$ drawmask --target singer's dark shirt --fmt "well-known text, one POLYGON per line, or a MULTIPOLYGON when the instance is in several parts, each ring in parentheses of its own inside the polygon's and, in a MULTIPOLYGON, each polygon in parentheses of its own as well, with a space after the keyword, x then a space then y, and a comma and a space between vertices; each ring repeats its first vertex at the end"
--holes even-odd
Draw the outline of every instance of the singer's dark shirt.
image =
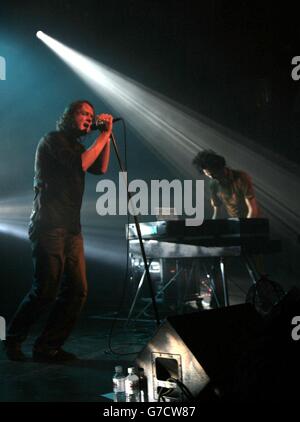
MULTIPOLYGON (((79 142, 77 138, 65 132, 51 132, 42 138, 37 147, 35 159, 35 166, 34 189, 35 193, 29 227, 29 234, 32 239, 37 231, 47 230, 54 228, 63 228, 74 234, 81 232, 80 216, 85 180, 85 173, 82 169, 81 155, 85 150, 84 146, 79 142)), ((94 174, 101 174, 101 157, 99 157, 87 171, 94 174)))

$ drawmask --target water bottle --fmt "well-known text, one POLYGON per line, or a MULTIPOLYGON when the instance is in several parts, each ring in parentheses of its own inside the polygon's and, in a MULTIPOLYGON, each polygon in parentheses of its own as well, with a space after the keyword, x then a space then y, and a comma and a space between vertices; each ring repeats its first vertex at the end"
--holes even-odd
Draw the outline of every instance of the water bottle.
POLYGON ((140 401, 143 402, 147 402, 148 400, 148 391, 147 378, 144 372, 144 369, 142 368, 138 368, 139 385, 140 395, 140 401))
POLYGON ((125 376, 123 373, 123 369, 121 365, 115 367, 115 373, 112 380, 113 384, 114 401, 117 402, 124 402, 125 400, 125 376))
POLYGON ((125 380, 125 386, 126 402, 139 402, 139 378, 136 374, 135 372, 135 368, 129 366, 128 371, 128 375, 125 380))

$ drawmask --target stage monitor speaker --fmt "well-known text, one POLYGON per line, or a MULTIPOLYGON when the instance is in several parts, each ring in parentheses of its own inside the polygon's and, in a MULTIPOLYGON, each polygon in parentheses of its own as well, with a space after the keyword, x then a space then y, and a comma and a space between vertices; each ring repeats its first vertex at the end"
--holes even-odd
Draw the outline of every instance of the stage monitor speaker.
POLYGON ((137 357, 137 365, 144 368, 148 383, 148 401, 158 401, 162 399, 166 401, 183 401, 197 397, 202 392, 209 389, 217 394, 221 392, 244 348, 256 338, 260 330, 261 324, 261 318, 252 305, 248 304, 242 304, 228 307, 169 317, 161 325, 153 337, 137 357))

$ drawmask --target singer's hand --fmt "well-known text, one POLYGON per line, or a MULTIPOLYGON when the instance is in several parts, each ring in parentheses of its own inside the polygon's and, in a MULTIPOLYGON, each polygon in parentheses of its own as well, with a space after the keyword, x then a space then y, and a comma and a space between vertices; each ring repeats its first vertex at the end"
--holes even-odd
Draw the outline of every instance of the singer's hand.
POLYGON ((110 136, 112 131, 113 125, 113 116, 109 114, 101 114, 97 116, 96 117, 96 122, 100 121, 104 121, 106 124, 107 130, 104 132, 109 135, 110 138, 110 136))
POLYGON ((109 114, 101 114, 96 116, 96 124, 100 121, 105 122, 107 130, 100 132, 98 136, 95 140, 93 144, 81 154, 82 168, 84 172, 90 167, 101 154, 101 174, 105 173, 107 169, 109 161, 110 153, 110 140, 112 132, 113 122, 113 117, 109 114))

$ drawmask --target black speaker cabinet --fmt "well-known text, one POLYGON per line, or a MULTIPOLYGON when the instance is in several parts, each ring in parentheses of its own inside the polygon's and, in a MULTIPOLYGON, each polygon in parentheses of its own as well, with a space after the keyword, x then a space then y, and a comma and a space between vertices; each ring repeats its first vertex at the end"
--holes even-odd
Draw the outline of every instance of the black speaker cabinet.
POLYGON ((197 397, 203 390, 210 385, 217 391, 229 377, 239 356, 257 335, 260 329, 261 319, 250 303, 222 308, 169 317, 163 322, 147 345, 139 354, 137 360, 138 366, 144 368, 148 383, 148 395, 149 401, 157 401, 162 394, 166 401, 184 401, 188 399, 188 395, 183 388, 181 384, 187 387, 193 397, 197 397))

